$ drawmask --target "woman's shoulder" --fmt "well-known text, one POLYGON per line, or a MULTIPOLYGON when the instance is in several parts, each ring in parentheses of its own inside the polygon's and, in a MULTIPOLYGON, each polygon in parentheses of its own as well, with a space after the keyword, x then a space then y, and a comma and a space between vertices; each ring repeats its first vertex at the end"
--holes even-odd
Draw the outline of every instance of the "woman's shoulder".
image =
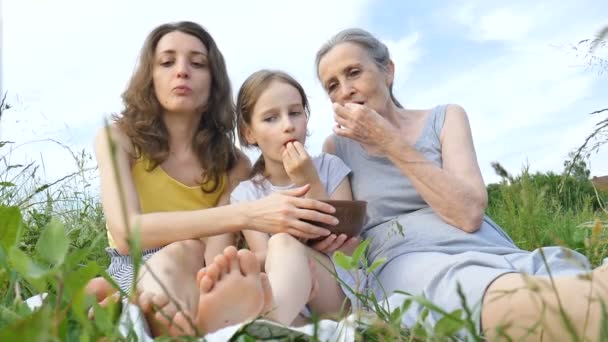
POLYGON ((134 145, 124 130, 116 123, 105 125, 99 129, 95 137, 95 141, 94 142, 96 153, 99 153, 103 151, 110 151, 114 150, 113 147, 119 148, 130 156, 134 156, 136 154, 134 145))
POLYGON ((330 134, 325 140, 323 144, 322 151, 329 154, 335 155, 336 153, 336 135, 334 134, 330 134))

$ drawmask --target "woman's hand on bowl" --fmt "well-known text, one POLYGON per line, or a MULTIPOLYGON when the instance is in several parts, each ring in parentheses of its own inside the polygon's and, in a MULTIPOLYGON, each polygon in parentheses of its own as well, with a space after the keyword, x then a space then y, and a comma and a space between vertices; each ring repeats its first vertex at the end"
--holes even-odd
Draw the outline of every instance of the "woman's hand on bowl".
POLYGON ((325 236, 328 236, 331 232, 327 229, 314 225, 314 222, 330 225, 334 225, 338 223, 337 219, 331 215, 335 210, 331 205, 312 199, 302 198, 310 188, 309 184, 301 187, 293 189, 275 193, 262 199, 247 203, 244 213, 247 219, 246 226, 250 229, 273 234, 284 232, 299 238, 314 239, 325 236))

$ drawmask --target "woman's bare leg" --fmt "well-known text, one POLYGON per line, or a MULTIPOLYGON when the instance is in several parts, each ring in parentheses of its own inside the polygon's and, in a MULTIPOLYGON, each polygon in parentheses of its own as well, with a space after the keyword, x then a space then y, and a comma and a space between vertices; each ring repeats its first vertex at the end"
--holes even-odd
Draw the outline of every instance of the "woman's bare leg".
POLYGON ((137 302, 146 315, 154 336, 160 335, 167 331, 167 326, 154 319, 155 316, 173 317, 177 311, 183 311, 194 317, 198 306, 199 291, 196 281, 196 275, 199 270, 204 267, 204 258, 205 244, 199 240, 186 240, 169 244, 149 258, 141 267, 137 283, 138 298, 137 302))
POLYGON ((548 277, 542 276, 527 276, 517 273, 506 274, 498 278, 489 286, 484 297, 482 308, 482 328, 490 340, 500 339, 503 334, 517 341, 522 340, 536 341, 545 340, 574 340, 573 334, 577 335, 580 340, 595 341, 599 339, 602 320, 602 311, 601 302, 608 304, 608 271, 604 268, 598 268, 586 276, 556 277, 552 280, 548 277))
POLYGON ((260 268, 257 259, 253 253, 248 250, 237 251, 233 245, 225 249, 224 253, 217 256, 212 264, 198 272, 197 278, 200 291, 196 314, 193 319, 188 319, 188 315, 183 312, 177 312, 171 322, 165 322, 170 329, 169 334, 173 336, 184 335, 194 335, 198 336, 215 331, 221 328, 254 319, 271 307, 272 293, 266 274, 260 272, 260 268), (190 323, 194 322, 194 326, 190 323))

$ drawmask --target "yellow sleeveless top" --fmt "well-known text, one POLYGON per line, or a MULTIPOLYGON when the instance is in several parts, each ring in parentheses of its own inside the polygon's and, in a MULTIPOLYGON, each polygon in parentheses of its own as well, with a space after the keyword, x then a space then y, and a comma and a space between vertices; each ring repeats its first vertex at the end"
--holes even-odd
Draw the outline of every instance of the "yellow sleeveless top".
MULTIPOLYGON (((202 188, 212 188, 214 183, 211 181, 201 186, 187 186, 171 177, 159 166, 148 172, 148 167, 150 163, 148 159, 141 157, 135 163, 131 171, 132 176, 139 200, 141 212, 144 213, 174 211, 184 211, 195 210, 216 207, 227 183, 227 175, 220 176, 220 184, 214 192, 210 193, 203 192, 202 188)), ((109 230, 107 231, 109 246, 113 248, 117 248, 109 230)))

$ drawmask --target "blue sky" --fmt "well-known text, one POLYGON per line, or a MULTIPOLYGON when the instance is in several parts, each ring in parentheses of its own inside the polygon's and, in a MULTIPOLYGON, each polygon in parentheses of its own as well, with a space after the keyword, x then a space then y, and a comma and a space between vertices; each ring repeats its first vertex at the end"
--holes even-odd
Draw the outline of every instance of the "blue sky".
MULTIPOLYGON (((320 152, 321 144, 333 126, 329 101, 315 78, 314 55, 321 44, 340 29, 355 26, 370 30, 388 45, 396 65, 395 96, 408 108, 424 108, 443 103, 458 103, 468 111, 481 169, 486 183, 498 181, 489 163, 498 160, 512 173, 518 173, 526 162, 532 170, 561 172, 566 155, 581 142, 599 119, 586 114, 608 106, 608 74, 585 66, 585 60, 570 47, 580 40, 591 37, 608 22, 608 2, 599 0, 535 1, 388 1, 351 0, 347 1, 192 1, 122 1, 31 0, 3 1, 2 83, 14 108, 7 112, 0 127, 0 139, 22 143, 38 139, 51 138, 73 147, 90 151, 93 136, 102 124, 104 116, 121 110, 120 96, 133 69, 140 48, 147 33, 157 24, 178 20, 198 21, 211 32, 225 56, 235 92, 248 75, 260 68, 279 68, 294 75, 308 92, 312 104, 311 132, 307 145, 312 154, 320 152)), ((54 179, 66 174, 75 167, 64 149, 51 143, 29 143, 13 152, 13 162, 44 158, 48 178, 54 179)), ((590 160, 592 175, 608 175, 608 146, 590 160)), ((605 49, 597 53, 608 56, 605 49)))

